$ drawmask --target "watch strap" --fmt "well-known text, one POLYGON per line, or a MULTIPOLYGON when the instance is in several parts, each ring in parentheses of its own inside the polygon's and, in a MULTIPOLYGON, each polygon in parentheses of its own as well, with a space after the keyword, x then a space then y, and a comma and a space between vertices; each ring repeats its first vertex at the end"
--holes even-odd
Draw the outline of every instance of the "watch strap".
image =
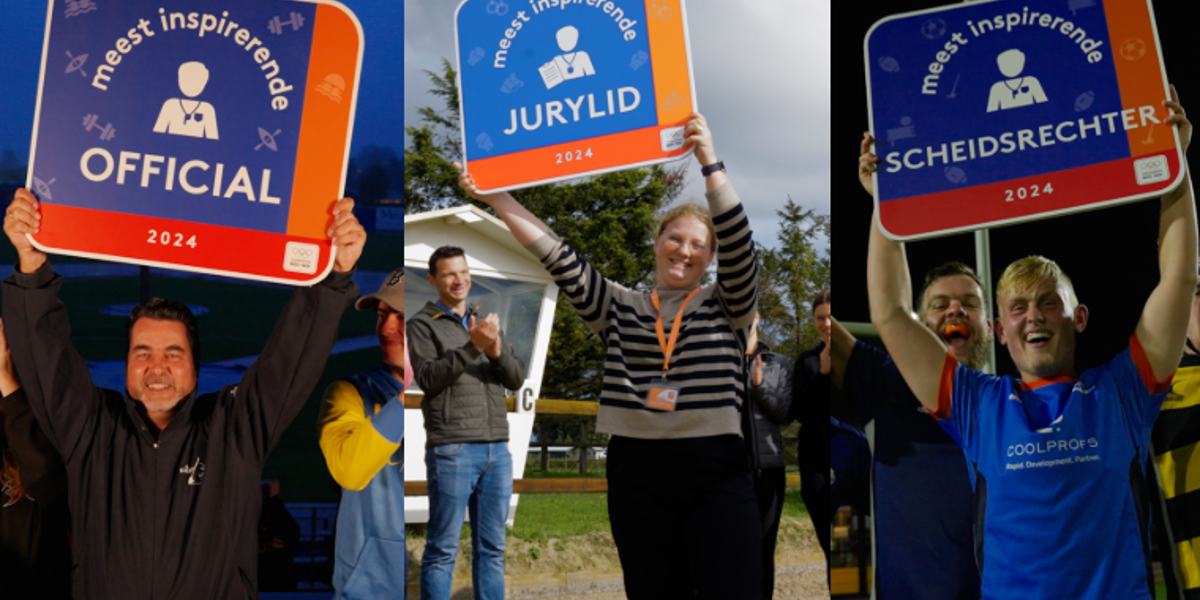
POLYGON ((702 167, 701 171, 703 176, 707 177, 714 173, 718 171, 725 171, 726 168, 723 162, 719 160, 715 163, 708 165, 702 167))

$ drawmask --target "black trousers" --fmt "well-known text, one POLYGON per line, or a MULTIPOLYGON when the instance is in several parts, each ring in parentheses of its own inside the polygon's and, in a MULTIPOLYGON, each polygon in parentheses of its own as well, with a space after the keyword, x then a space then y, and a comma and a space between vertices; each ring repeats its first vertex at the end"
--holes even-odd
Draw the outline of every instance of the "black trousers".
POLYGON ((762 596, 762 537, 756 498, 745 446, 736 435, 674 440, 645 440, 615 436, 609 442, 607 467, 609 516, 624 575, 625 591, 630 600, 672 600, 676 599, 759 600, 762 596))
POLYGON ((815 468, 806 469, 802 464, 801 469, 801 495, 814 527, 820 544, 828 562, 830 554, 831 528, 831 521, 830 510, 831 500, 828 465, 823 469, 815 468))
POLYGON ((754 474, 755 490, 757 496, 760 522, 763 533, 761 542, 763 576, 762 599, 767 600, 773 599, 775 572, 774 558, 786 487, 786 479, 785 468, 763 469, 754 474))

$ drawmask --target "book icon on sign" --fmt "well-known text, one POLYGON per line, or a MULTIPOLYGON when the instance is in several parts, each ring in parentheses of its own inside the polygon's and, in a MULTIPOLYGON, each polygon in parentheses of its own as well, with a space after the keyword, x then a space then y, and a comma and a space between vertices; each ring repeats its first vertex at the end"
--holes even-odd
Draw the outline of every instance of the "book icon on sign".
POLYGON ((595 74, 595 70, 588 54, 584 51, 572 52, 578 43, 579 32, 574 26, 567 26, 560 29, 556 34, 558 45, 564 53, 539 67, 539 72, 548 90, 565 81, 595 74))

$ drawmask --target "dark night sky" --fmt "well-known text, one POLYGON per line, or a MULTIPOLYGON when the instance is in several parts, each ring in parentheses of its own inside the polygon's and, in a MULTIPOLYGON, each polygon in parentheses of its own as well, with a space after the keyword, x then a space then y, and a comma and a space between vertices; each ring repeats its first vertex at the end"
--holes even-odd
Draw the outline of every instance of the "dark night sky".
MULTIPOLYGON (((364 30, 365 47, 351 152, 353 157, 365 146, 372 145, 393 147, 400 153, 403 139, 403 3, 389 0, 341 0, 358 18, 364 30)), ((21 164, 27 164, 38 85, 38 78, 42 52, 47 5, 44 1, 15 0, 3 2, 4 30, 3 49, 0 53, 0 114, 4 122, 0 129, 0 151, 12 150, 21 164)), ((104 3, 119 0, 98 0, 98 6, 104 3)))
MULTIPOLYGON (((1031 254, 1042 254, 1058 262, 1072 279, 1080 300, 1091 310, 1088 328, 1078 339, 1076 365, 1078 372, 1110 360, 1127 346, 1147 297, 1158 280, 1156 249, 1159 200, 1150 200, 1104 210, 991 230, 993 284, 1008 263, 1031 254)), ((862 42, 872 23, 888 15, 942 6, 948 3, 925 0, 900 0, 883 3, 834 3, 832 44, 834 69, 831 185, 837 229, 835 280, 839 289, 839 307, 835 315, 842 321, 869 321, 866 282, 866 253, 872 201, 858 183, 856 172, 861 136, 868 125, 862 42)), ((1156 16, 1168 77, 1176 86, 1185 109, 1200 110, 1200 71, 1195 64, 1195 40, 1187 3, 1158 3, 1156 16)), ((922 279, 926 270, 951 259, 974 265, 974 240, 971 233, 906 244, 913 278, 922 279)), ((1017 374, 1006 349, 997 345, 997 371, 1002 374, 1017 374)))

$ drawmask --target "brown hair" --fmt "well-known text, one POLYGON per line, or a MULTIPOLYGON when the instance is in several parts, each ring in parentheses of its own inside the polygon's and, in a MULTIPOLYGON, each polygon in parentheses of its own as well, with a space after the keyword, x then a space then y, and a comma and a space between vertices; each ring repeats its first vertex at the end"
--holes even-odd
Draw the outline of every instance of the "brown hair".
POLYGON ((661 216, 655 237, 658 240, 671 222, 685 216, 693 218, 707 227, 709 235, 708 248, 715 256, 717 243, 715 229, 710 211, 706 208, 694 203, 689 202, 672 208, 661 216))
POLYGON ((816 309, 823 304, 831 303, 831 289, 825 289, 818 293, 814 298, 812 302, 812 312, 815 314, 816 309))
MULTIPOLYGON (((917 311, 920 315, 924 315, 926 293, 933 283, 942 278, 960 275, 970 278, 982 291, 984 287, 978 276, 970 266, 958 261, 950 261, 927 271, 919 296, 919 305, 917 311)), ((986 306, 987 299, 983 297, 986 306)))
POLYGON ((200 342, 198 330, 198 321, 190 309, 184 304, 176 301, 155 297, 134 307, 127 320, 127 349, 131 343, 131 333, 134 325, 140 318, 148 318, 158 320, 181 322, 185 327, 191 351, 195 369, 198 375, 200 368, 200 342))
POLYGON ((465 256, 465 251, 461 248, 447 245, 437 248, 432 254, 429 259, 429 274, 435 277, 437 276, 438 263, 442 260, 456 257, 465 256))
POLYGON ((4 504, 11 504, 21 499, 25 496, 25 492, 21 484, 19 474, 19 469, 15 460, 8 449, 6 448, 2 451, 3 463, 3 468, 0 472, 0 492, 5 494, 10 498, 4 504))

